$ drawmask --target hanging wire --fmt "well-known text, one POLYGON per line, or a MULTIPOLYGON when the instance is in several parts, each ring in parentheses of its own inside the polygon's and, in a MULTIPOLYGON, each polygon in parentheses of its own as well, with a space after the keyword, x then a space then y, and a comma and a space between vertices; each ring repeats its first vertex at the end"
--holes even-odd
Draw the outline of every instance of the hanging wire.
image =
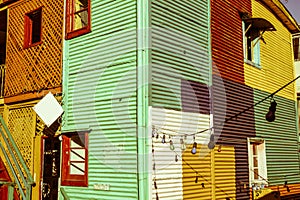
POLYGON ((227 122, 232 120, 237 119, 237 117, 246 112, 270 98, 273 98, 276 93, 277 93, 295 81, 299 78, 300 78, 300 76, 297 76, 297 77, 286 84, 271 94, 262 99, 251 106, 250 106, 239 112, 229 117, 222 122, 216 125, 206 129, 193 133, 185 133, 183 134, 171 129, 166 129, 168 128, 161 127, 161 129, 168 131, 170 131, 177 134, 177 135, 181 135, 194 136, 198 134, 200 134, 207 131, 210 131, 224 125, 227 122))
MULTIPOLYGON (((195 142, 195 137, 196 135, 213 129, 224 124, 225 123, 231 120, 235 119, 240 115, 246 112, 271 97, 272 98, 277 93, 298 79, 300 76, 299 76, 294 79, 271 94, 264 98, 259 101, 253 105, 248 107, 242 111, 241 111, 234 115, 226 119, 221 123, 215 126, 205 129, 201 131, 189 134, 179 134, 175 131, 170 129, 162 128, 160 129, 171 131, 175 133, 177 133, 177 135, 186 137, 189 136, 193 136, 195 142)), ((195 182, 198 182, 198 177, 200 177, 204 180, 209 184, 211 184, 208 180, 195 169, 181 156, 175 150, 171 150, 177 155, 177 157, 181 158, 182 162, 183 162, 188 166, 196 173, 196 177, 195 182)), ((156 190, 156 200, 159 200, 157 185, 156 178, 155 159, 154 156, 154 147, 152 143, 152 147, 153 167, 153 172, 154 176, 153 180, 154 182, 154 186, 156 190)), ((215 185, 216 188, 227 196, 226 199, 227 200, 233 199, 229 194, 219 187, 215 185)), ((255 172, 253 173, 255 173, 261 178, 268 183, 269 183, 265 178, 255 172)), ((204 188, 204 183, 201 183, 202 187, 204 188)), ((165 134, 164 132, 163 139, 165 139, 165 134)), ((288 193, 290 189, 287 187, 288 193)), ((157 139, 158 137, 158 132, 156 137, 157 139)), ((171 138, 171 134, 166 134, 170 136, 171 138)), ((155 129, 154 125, 153 128, 155 129)))

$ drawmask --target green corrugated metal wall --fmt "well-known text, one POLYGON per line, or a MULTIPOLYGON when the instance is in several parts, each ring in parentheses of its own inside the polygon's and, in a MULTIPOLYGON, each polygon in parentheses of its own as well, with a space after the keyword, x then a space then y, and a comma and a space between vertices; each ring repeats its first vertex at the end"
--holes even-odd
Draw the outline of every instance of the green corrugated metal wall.
MULTIPOLYGON (((184 193, 190 192, 197 193, 199 185, 194 182, 194 176, 190 187, 183 187, 184 167, 190 168, 191 166, 182 161, 181 157, 184 155, 185 150, 180 149, 180 139, 183 139, 185 134, 189 135, 209 128, 210 124, 210 112, 209 91, 211 70, 210 35, 210 1, 204 0, 193 0, 189 1, 173 0, 151 0, 151 13, 150 17, 151 31, 151 74, 150 105, 152 109, 151 122, 160 137, 152 139, 153 156, 152 163, 153 167, 152 178, 152 199, 170 200, 173 199, 186 199, 184 193), (170 139, 173 143, 176 149, 170 150, 170 139), (166 143, 161 143, 164 133, 166 138, 166 143), (175 154, 178 158, 178 161, 175 160, 175 154)), ((207 142, 209 131, 206 131, 195 138, 199 145, 207 142)), ((193 136, 186 137, 187 147, 193 142, 193 136)), ((199 157, 194 163, 201 163, 202 161, 199 157)), ((186 150, 186 154, 191 154, 190 150, 186 150)))
POLYGON ((152 70, 152 93, 151 106, 175 109, 181 110, 181 80, 191 80, 197 82, 208 84, 209 80, 210 64, 210 36, 209 13, 209 1, 182 1, 176 0, 172 1, 164 0, 151 0, 151 22, 152 32, 151 36, 152 46, 151 62, 152 70))
MULTIPOLYGON (((265 101, 255 107, 255 122, 257 137, 261 137, 265 139, 266 144, 266 148, 267 168, 268 178, 270 185, 283 185, 284 181, 288 181, 289 184, 298 183, 300 178, 299 173, 299 159, 298 146, 297 142, 298 140, 296 124, 295 122, 296 120, 295 103, 297 102, 278 96, 274 96, 277 103, 276 118, 274 122, 270 123, 265 120, 265 116, 267 112, 270 105, 269 101, 265 101)), ((254 102, 256 102, 271 94, 256 89, 254 89, 254 102)))
POLYGON ((136 29, 136 16, 137 14, 136 1, 132 0, 115 0, 117 1, 106 0, 100 1, 92 0, 92 32, 82 36, 66 41, 65 51, 64 88, 64 111, 63 132, 74 130, 91 129, 89 136, 89 164, 88 177, 89 185, 87 188, 83 187, 64 187, 70 199, 74 200, 85 199, 138 199, 137 156, 137 149, 136 126, 137 118, 136 109, 136 65, 136 48, 137 44, 136 29), (110 187, 108 191, 94 189, 94 186, 99 184, 108 184, 110 187))

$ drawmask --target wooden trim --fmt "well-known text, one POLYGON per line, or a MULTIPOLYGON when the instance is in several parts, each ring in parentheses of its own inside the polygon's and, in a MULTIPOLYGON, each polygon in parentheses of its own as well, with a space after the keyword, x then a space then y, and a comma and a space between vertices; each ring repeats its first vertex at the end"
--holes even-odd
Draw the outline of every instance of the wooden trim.
MULTIPOLYGON (((76 186, 87 187, 88 185, 88 133, 86 130, 84 133, 85 143, 84 141, 85 148, 84 146, 85 152, 85 159, 86 159, 84 163, 85 165, 85 171, 84 175, 71 175, 70 172, 70 166, 69 168, 70 162, 70 155, 71 149, 70 145, 71 141, 71 138, 65 135, 63 135, 62 154, 62 163, 61 170, 62 168, 61 175, 61 185, 66 186, 76 186)), ((79 135, 83 133, 82 132, 77 134, 79 135)))
POLYGON ((43 97, 49 93, 50 92, 54 94, 62 93, 62 88, 61 86, 59 87, 50 89, 46 89, 39 92, 36 92, 24 94, 8 97, 4 97, 4 102, 5 104, 9 104, 19 102, 26 101, 30 100, 39 99, 43 97))

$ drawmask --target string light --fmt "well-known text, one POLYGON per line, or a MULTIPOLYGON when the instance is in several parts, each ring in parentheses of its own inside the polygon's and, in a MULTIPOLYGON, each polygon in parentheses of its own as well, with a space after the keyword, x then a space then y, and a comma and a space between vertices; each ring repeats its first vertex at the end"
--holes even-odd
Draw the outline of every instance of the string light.
POLYGON ((195 142, 194 141, 193 146, 191 152, 192 154, 196 154, 197 152, 197 143, 195 142))
POLYGON ((181 146, 180 147, 183 152, 186 148, 186 145, 184 139, 182 138, 181 137, 180 142, 181 146))
POLYGON ((214 134, 211 134, 210 136, 210 140, 208 144, 208 148, 210 149, 214 149, 215 145, 214 134))
POLYGON ((172 140, 170 140, 170 150, 174 150, 175 148, 175 147, 172 140))
POLYGON ((153 125, 152 132, 152 138, 154 138, 156 134, 156 130, 153 125))
POLYGON ((162 142, 163 144, 166 143, 165 134, 164 134, 162 138, 162 142))

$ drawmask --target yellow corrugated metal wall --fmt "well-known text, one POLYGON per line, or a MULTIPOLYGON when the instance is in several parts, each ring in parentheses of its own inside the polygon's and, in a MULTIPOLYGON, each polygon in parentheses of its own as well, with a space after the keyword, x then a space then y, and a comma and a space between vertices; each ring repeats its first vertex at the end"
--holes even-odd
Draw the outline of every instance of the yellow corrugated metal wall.
MULTIPOLYGON (((254 107, 255 131, 256 137, 264 138, 266 145, 267 172, 268 186, 274 190, 280 190, 281 194, 281 198, 287 198, 283 196, 294 194, 299 194, 299 159, 298 146, 297 142, 299 137, 296 122, 296 101, 295 82, 274 95, 274 97, 277 103, 276 120, 270 124, 264 119, 270 104, 266 101, 254 107), (288 193, 284 187, 284 181, 287 181, 291 189, 288 193), (284 146, 282 142, 284 140, 284 146), (282 191, 280 188, 284 188, 282 191)), ((291 33, 269 8, 258 0, 252 0, 252 18, 264 18, 273 24, 277 31, 267 31, 263 34, 264 42, 260 39, 260 53, 261 69, 244 63, 245 84, 254 88, 254 103, 256 103, 279 89, 295 78, 293 56, 291 33)))
MULTIPOLYGON (((259 17, 264 18, 269 21, 273 24, 277 31, 266 31, 263 35, 266 44, 262 41, 260 41, 261 57, 261 64, 262 68, 260 69, 250 65, 246 64, 244 66, 245 84, 256 89, 271 93, 275 92, 278 89, 294 78, 293 63, 293 54, 291 46, 292 44, 291 35, 287 28, 278 20, 274 14, 259 2, 255 0, 252 0, 252 14, 254 18, 259 17)), ((296 98, 294 90, 294 84, 292 84, 285 89, 276 94, 278 95, 292 100, 296 98)))
POLYGON ((192 145, 187 149, 183 155, 183 162, 182 160, 183 168, 183 199, 193 199, 206 200, 225 199, 227 198, 232 199, 236 199, 235 164, 235 154, 234 147, 224 146, 216 146, 213 150, 209 150, 206 145, 198 145, 198 153, 193 155, 191 152, 192 145), (195 180, 198 175, 197 181, 195 180))

